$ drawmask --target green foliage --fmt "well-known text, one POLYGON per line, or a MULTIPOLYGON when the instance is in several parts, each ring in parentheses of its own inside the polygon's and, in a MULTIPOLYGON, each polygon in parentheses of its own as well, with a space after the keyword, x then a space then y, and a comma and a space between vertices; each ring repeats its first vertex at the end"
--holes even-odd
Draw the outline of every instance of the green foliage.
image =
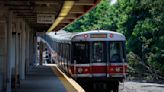
POLYGON ((128 78, 131 79, 140 79, 144 77, 147 77, 147 73, 146 72, 147 72, 147 68, 145 66, 141 61, 141 58, 136 54, 132 52, 130 52, 127 54, 127 58, 129 62, 129 69, 127 70, 129 70, 128 74, 128 78), (145 72, 142 71, 144 70, 145 72))
POLYGON ((102 0, 102 2, 98 5, 97 6, 97 7, 85 15, 83 16, 78 20, 77 20, 72 24, 68 26, 65 30, 71 32, 79 32, 91 30, 98 29, 108 29, 108 31, 110 27, 109 26, 110 20, 107 20, 110 12, 109 11, 109 4, 108 0, 102 0))
POLYGON ((115 31, 123 33, 126 36, 127 40, 126 46, 127 44, 128 59, 130 67, 130 73, 135 75, 137 73, 141 73, 142 75, 142 69, 146 69, 145 72, 146 78, 151 79, 149 78, 160 79, 164 77, 164 1, 162 0, 117 0, 117 3, 112 5, 110 4, 109 0, 102 0, 100 4, 94 9, 82 17, 74 23, 68 26, 65 30, 67 31, 74 32, 78 32, 91 30, 98 29, 103 29, 115 31))

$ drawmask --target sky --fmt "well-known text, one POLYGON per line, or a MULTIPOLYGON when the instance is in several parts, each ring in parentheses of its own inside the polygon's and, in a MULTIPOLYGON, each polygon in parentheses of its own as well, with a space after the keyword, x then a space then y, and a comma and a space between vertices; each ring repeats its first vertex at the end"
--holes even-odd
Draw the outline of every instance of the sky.
POLYGON ((117 1, 118 0, 111 0, 110 4, 115 4, 117 1))

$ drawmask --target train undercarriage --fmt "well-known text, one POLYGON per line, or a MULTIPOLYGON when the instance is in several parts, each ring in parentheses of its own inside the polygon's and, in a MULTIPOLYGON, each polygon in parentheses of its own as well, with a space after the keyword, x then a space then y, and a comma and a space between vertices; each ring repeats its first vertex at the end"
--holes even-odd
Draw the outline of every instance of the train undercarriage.
POLYGON ((122 82, 123 80, 123 78, 116 78, 118 79, 114 78, 99 78, 95 77, 97 78, 79 78, 75 80, 84 88, 86 92, 119 92, 119 82, 122 82))

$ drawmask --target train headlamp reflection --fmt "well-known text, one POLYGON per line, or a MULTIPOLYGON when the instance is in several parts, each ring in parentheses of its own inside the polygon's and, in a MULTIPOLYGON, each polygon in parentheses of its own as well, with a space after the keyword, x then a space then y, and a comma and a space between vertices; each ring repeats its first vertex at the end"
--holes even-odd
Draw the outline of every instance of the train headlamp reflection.
POLYGON ((77 69, 78 73, 82 73, 83 71, 83 69, 81 68, 79 68, 77 69))
POLYGON ((112 38, 113 38, 114 34, 110 34, 109 37, 112 38))
POLYGON ((119 68, 114 69, 117 71, 115 72, 120 72, 122 70, 119 68))
POLYGON ((88 34, 84 34, 84 38, 88 38, 88 34))

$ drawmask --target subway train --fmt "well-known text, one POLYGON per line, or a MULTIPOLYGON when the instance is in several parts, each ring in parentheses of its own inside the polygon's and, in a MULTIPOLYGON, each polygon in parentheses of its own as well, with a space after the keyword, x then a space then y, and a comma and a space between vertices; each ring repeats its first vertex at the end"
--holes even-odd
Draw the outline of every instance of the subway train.
POLYGON ((107 30, 95 30, 83 32, 79 32, 75 33, 66 32, 62 30, 63 31, 55 32, 57 33, 51 32, 47 33, 44 37, 42 37, 47 44, 51 52, 51 55, 54 61, 61 70, 74 79, 81 85, 83 85, 84 88, 91 87, 95 89, 106 89, 113 90, 113 92, 118 92, 119 82, 123 82, 124 79, 127 73, 127 63, 125 49, 125 40, 126 42, 125 36, 120 33, 107 30))

